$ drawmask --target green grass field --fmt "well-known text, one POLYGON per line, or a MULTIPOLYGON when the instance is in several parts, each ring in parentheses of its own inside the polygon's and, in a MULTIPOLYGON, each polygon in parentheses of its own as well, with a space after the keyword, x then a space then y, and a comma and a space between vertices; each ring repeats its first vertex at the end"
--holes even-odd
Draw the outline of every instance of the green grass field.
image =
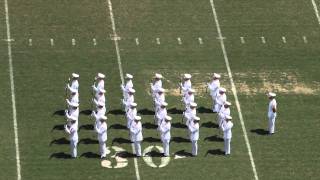
MULTIPOLYGON (((234 123, 231 156, 226 157, 222 154, 224 142, 217 136, 219 132, 214 126, 215 114, 207 112, 211 105, 211 98, 205 92, 204 84, 209 80, 214 71, 222 74, 221 85, 227 88, 228 99, 235 104, 224 56, 220 42, 210 0, 193 1, 189 0, 111 0, 117 35, 122 39, 117 41, 121 58, 123 72, 133 74, 139 113, 142 115, 144 141, 142 145, 142 150, 155 145, 162 146, 153 123, 152 106, 152 97, 148 94, 151 77, 157 71, 165 76, 163 83, 168 92, 166 98, 169 104, 169 112, 173 117, 172 139, 170 149, 171 157, 168 165, 161 168, 152 168, 142 158, 138 158, 136 168, 133 157, 128 157, 128 165, 123 168, 106 168, 101 166, 96 134, 89 126, 94 122, 87 113, 91 108, 91 82, 98 71, 107 74, 106 84, 108 107, 108 146, 119 146, 131 154, 132 150, 127 131, 124 127, 126 120, 121 112, 120 99, 122 95, 120 88, 121 80, 119 72, 118 56, 113 38, 114 33, 107 0, 52 0, 8 1, 11 38, 15 40, 8 43, 5 5, 5 1, 1 0, 0 35, 0 115, 0 179, 6 180, 17 179, 16 148, 13 123, 8 45, 12 46, 12 56, 21 168, 21 179, 26 180, 46 179, 50 180, 65 179, 73 180, 86 179, 139 179, 136 174, 137 170, 141 179, 179 179, 183 180, 200 179, 255 179, 237 108, 233 105, 231 113, 234 118, 234 123), (178 91, 179 76, 185 72, 193 75, 193 85, 197 90, 196 102, 200 105, 198 113, 201 118, 201 124, 198 156, 176 159, 175 153, 191 152, 191 144, 187 139, 187 130, 180 126, 182 105, 178 91), (60 128, 66 122, 61 112, 65 107, 65 82, 72 72, 80 73, 80 125, 78 153, 80 157, 76 159, 66 158, 70 151, 67 134, 60 128)), ((214 0, 214 2, 228 57, 258 178, 264 180, 320 179, 320 155, 319 146, 320 86, 320 26, 312 0, 265 0, 214 0), (264 135, 267 128, 267 110, 268 100, 265 94, 269 90, 276 91, 279 111, 276 126, 276 134, 272 136, 264 135)), ((161 160, 153 148, 153 162, 160 166, 161 160)), ((111 156, 116 152, 112 151, 108 158, 114 166, 117 162, 111 156)), ((320 0, 315 0, 316 6, 320 8, 320 0)))

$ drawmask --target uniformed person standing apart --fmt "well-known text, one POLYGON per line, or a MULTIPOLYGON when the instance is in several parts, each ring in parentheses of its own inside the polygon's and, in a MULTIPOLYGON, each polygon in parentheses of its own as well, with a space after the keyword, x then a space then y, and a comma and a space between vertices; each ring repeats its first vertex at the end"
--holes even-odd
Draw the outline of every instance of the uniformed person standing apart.
POLYGON ((78 157, 77 156, 77 152, 78 136, 78 126, 75 119, 71 118, 71 119, 70 123, 66 124, 64 128, 65 128, 65 132, 69 134, 70 135, 70 139, 71 155, 74 158, 78 157))
POLYGON ((104 89, 104 83, 105 75, 101 73, 100 74, 99 72, 95 78, 94 84, 92 86, 94 92, 98 92, 100 89, 104 89))
POLYGON ((215 99, 219 91, 220 85, 220 76, 221 78, 220 74, 214 73, 213 78, 212 76, 212 81, 206 85, 208 85, 208 87, 209 91, 210 89, 210 95, 212 98, 213 104, 213 108, 211 109, 214 109, 214 105, 215 99))
POLYGON ((232 132, 231 130, 233 126, 233 123, 231 121, 232 117, 228 115, 224 118, 226 119, 221 126, 221 128, 224 133, 224 145, 225 155, 230 155, 231 148, 230 145, 231 140, 232 136, 232 132))
POLYGON ((188 125, 189 134, 190 136, 190 140, 192 144, 192 154, 193 156, 197 156, 198 152, 198 146, 197 142, 199 139, 199 124, 200 118, 196 116, 196 117, 193 118, 193 121, 190 121, 188 125))
POLYGON ((72 76, 70 79, 69 77, 69 81, 66 85, 66 89, 68 89, 70 91, 72 89, 78 92, 79 88, 79 84, 78 80, 79 78, 79 74, 73 73, 72 72, 72 76))
POLYGON ((142 133, 142 129, 141 118, 140 116, 136 116, 134 120, 131 124, 130 129, 130 136, 131 140, 134 144, 134 146, 135 152, 137 157, 141 157, 141 143, 143 139, 142 133))
POLYGON ((161 140, 163 144, 164 152, 164 156, 168 157, 170 155, 169 152, 169 147, 171 136, 170 132, 171 128, 171 122, 172 118, 170 116, 166 116, 164 120, 165 121, 162 121, 159 127, 159 130, 161 134, 161 140))
POLYGON ((275 124, 277 113, 277 105, 276 98, 275 100, 276 95, 275 93, 269 92, 268 95, 270 102, 269 101, 268 112, 269 128, 268 128, 270 136, 271 135, 275 133, 275 124))
POLYGON ((95 122, 95 130, 98 134, 98 139, 100 148, 100 152, 101 158, 105 158, 107 154, 106 142, 107 140, 107 122, 106 124, 107 117, 105 116, 101 116, 98 121, 95 122))

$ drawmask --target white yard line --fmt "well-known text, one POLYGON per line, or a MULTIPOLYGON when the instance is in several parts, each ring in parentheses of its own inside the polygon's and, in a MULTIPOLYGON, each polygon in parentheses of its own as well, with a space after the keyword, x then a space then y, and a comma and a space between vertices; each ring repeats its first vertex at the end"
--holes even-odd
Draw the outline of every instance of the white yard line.
POLYGON ((316 3, 315 0, 311 0, 315 13, 316 16, 319 24, 320 26, 320 17, 318 8, 316 3))
MULTIPOLYGON (((124 79, 122 67, 121 60, 120 52, 119 48, 118 39, 116 38, 114 40, 116 51, 118 64, 120 75, 121 81, 123 85, 124 83, 124 79)), ((109 9, 111 24, 112 24, 113 36, 116 37, 118 37, 116 30, 115 22, 114 17, 112 5, 111 0, 107 0, 107 2, 109 9)), ((134 158, 135 171, 136 175, 136 179, 139 180, 140 180, 139 170, 138 165, 137 158, 134 158)), ((132 143, 132 150, 134 154, 135 152, 134 145, 132 143)))
POLYGON ((20 154, 19 146, 18 131, 17 117, 16 106, 15 93, 13 69, 12 57, 12 53, 11 42, 12 41, 11 36, 10 28, 9 15, 8 1, 6 0, 4 0, 5 12, 6 25, 7 33, 8 51, 9 71, 10 75, 11 95, 12 106, 13 114, 13 122, 14 134, 15 146, 16 156, 17 176, 17 180, 21 180, 21 173, 20 154))
POLYGON ((232 75, 231 69, 230 67, 228 58, 221 30, 217 15, 215 7, 213 0, 210 0, 212 11, 216 25, 218 34, 219 35, 220 43, 224 58, 227 69, 230 82, 232 89, 233 94, 236 104, 240 121, 246 145, 248 150, 248 154, 250 159, 251 164, 255 180, 259 180, 258 175, 256 169, 255 162, 254 164, 254 159, 252 154, 251 147, 248 137, 246 128, 244 122, 240 105, 238 98, 237 92, 232 75))

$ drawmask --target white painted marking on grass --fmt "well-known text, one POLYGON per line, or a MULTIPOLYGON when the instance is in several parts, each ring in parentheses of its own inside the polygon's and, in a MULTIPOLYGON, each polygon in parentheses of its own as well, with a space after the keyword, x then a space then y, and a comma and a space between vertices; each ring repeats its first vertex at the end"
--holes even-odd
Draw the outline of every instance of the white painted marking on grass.
MULTIPOLYGON (((122 67, 121 60, 120 52, 118 42, 119 41, 115 39, 114 42, 116 50, 118 66, 119 67, 119 71, 122 84, 124 84, 124 80, 122 67)), ((112 4, 111 0, 107 0, 106 2, 108 5, 110 16, 111 23, 112 25, 113 34, 116 38, 117 36, 117 35, 115 23, 113 11, 112 4)), ((138 166, 137 158, 134 158, 135 171, 136 175, 136 179, 139 180, 140 180, 140 178, 138 166)), ((135 152, 134 145, 132 142, 132 150, 134 154, 135 152)))
POLYGON ((244 37, 240 37, 241 43, 244 44, 245 44, 245 40, 244 37))
POLYGON ((160 39, 161 38, 156 38, 156 42, 159 46, 161 44, 160 39))
POLYGON ((259 37, 261 38, 261 41, 264 45, 266 42, 266 41, 265 37, 261 36, 263 37, 259 37))
POLYGON ((183 44, 182 43, 182 41, 180 37, 178 37, 177 40, 179 45, 183 44))
POLYGON ((283 43, 287 43, 286 38, 285 36, 282 36, 282 41, 283 43))
POLYGON ((93 38, 92 41, 93 41, 93 45, 96 46, 97 45, 97 41, 96 38, 93 38))
POLYGON ((307 37, 305 36, 302 37, 305 44, 308 43, 307 37))
MULTIPOLYGON (((21 180, 21 173, 20 154, 19 146, 18 131, 17 117, 16 104, 15 95, 14 78, 12 54, 11 41, 8 41, 8 48, 7 46, 8 52, 8 57, 9 69, 10 79, 11 95, 12 109, 13 123, 14 133, 15 147, 16 157, 17 175, 17 180, 21 180)), ((8 0, 4 0, 5 11, 6 27, 7 39, 9 40, 11 39, 10 24, 9 17, 9 13, 8 0)))
POLYGON ((29 46, 32 46, 32 39, 29 39, 28 42, 29 42, 29 46))
POLYGON ((316 3, 315 0, 311 0, 315 13, 316 16, 319 24, 320 26, 320 17, 318 8, 316 3))
POLYGON ((54 46, 54 39, 51 38, 50 41, 51 46, 54 46))
POLYGON ((137 46, 140 44, 139 41, 139 39, 137 38, 135 38, 135 42, 137 46))
POLYGON ((254 159, 252 154, 251 147, 244 122, 240 105, 238 98, 237 92, 232 75, 231 69, 230 67, 226 49, 224 44, 224 40, 221 38, 223 37, 217 15, 215 7, 213 0, 210 0, 213 14, 217 29, 217 30, 219 37, 221 37, 220 43, 224 58, 227 69, 230 82, 232 89, 233 95, 235 100, 238 113, 245 141, 247 149, 248 149, 248 153, 250 160, 254 176, 255 180, 259 180, 258 175, 256 169, 255 162, 254 164, 254 159))
POLYGON ((201 37, 198 38, 199 44, 201 44, 202 46, 203 42, 203 41, 201 37))
POLYGON ((72 39, 72 45, 75 46, 76 44, 76 40, 74 39, 72 39))

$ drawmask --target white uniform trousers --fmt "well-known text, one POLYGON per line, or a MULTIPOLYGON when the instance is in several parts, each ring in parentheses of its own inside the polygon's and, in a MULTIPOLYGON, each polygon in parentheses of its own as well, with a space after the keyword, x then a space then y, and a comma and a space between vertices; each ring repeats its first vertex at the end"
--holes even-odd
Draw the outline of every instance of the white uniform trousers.
POLYGON ((231 148, 230 145, 231 139, 224 139, 224 146, 225 154, 228 155, 229 154, 230 155, 231 148))
POLYGON ((137 156, 141 156, 141 141, 135 141, 134 144, 135 152, 137 156))
POLYGON ((70 140, 71 152, 71 156, 75 158, 76 156, 77 158, 77 145, 78 141, 76 141, 70 140))
POLYGON ((170 155, 169 152, 170 140, 163 140, 163 146, 164 152, 164 156, 169 156, 170 155))
POLYGON ((215 103, 214 107, 213 112, 217 112, 217 114, 220 110, 222 106, 223 105, 221 105, 217 103, 215 103))
POLYGON ((100 151, 101 158, 102 157, 106 157, 107 153, 107 151, 106 142, 102 141, 99 141, 100 151))
POLYGON ((192 145, 192 154, 193 156, 197 156, 198 152, 197 154, 198 150, 198 147, 197 140, 193 140, 191 141, 192 145))
POLYGON ((269 133, 272 134, 273 134, 275 130, 275 126, 276 116, 274 115, 272 115, 268 117, 269 121, 268 125, 269 123, 269 133))

